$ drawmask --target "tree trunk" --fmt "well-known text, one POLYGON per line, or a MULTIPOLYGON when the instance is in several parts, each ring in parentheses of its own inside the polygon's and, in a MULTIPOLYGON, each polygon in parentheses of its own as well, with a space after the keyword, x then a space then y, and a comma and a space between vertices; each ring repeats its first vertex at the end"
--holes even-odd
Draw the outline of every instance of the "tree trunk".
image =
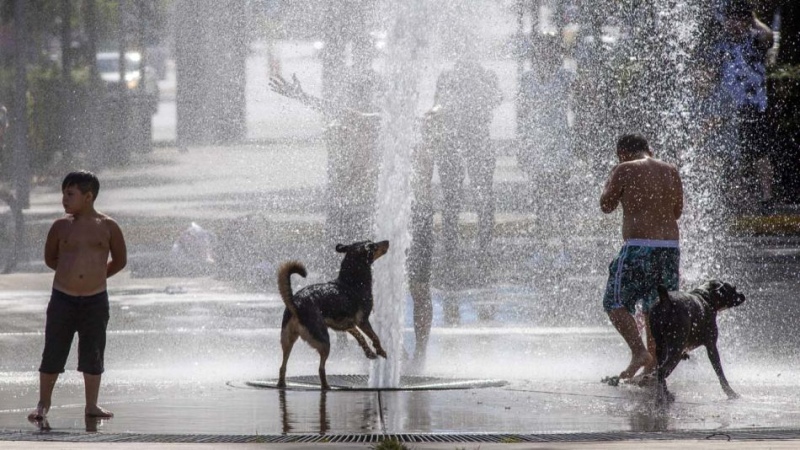
POLYGON ((30 183, 31 179, 30 158, 28 147, 27 94, 28 87, 27 82, 26 57, 27 53, 26 18, 26 0, 16 0, 14 6, 14 37, 16 44, 16 60, 15 87, 11 115, 14 139, 13 163, 14 173, 14 191, 13 200, 9 205, 13 213, 15 225, 14 236, 14 248, 10 263, 6 266, 6 270, 12 270, 20 260, 25 245, 24 218, 22 210, 29 207, 30 183))
POLYGON ((177 116, 177 138, 179 146, 227 143, 238 142, 246 138, 246 101, 245 96, 246 60, 248 49, 247 23, 248 17, 247 3, 239 0, 178 0, 176 4, 176 64, 177 86, 176 100, 177 116))

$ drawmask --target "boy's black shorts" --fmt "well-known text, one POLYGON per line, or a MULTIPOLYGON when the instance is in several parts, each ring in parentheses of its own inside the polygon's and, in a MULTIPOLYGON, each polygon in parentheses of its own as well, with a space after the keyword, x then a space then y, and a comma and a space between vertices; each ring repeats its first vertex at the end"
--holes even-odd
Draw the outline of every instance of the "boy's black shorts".
POLYGON ((106 341, 106 330, 109 318, 109 306, 108 295, 106 291, 90 296, 72 296, 53 289, 47 310, 45 337, 45 344, 39 371, 48 374, 63 373, 74 335, 77 331, 79 337, 78 350, 78 371, 93 375, 98 375, 104 373, 104 353, 106 341))

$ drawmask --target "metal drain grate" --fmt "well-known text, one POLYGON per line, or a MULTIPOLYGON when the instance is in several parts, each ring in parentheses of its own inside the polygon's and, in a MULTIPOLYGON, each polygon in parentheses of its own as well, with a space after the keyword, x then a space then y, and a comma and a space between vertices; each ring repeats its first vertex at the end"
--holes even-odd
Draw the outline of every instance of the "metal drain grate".
MULTIPOLYGON (((363 391, 393 391, 416 390, 444 390, 484 388, 505 386, 507 382, 502 380, 484 379, 456 379, 414 376, 400 376, 400 386, 389 388, 374 388, 369 386, 369 377, 365 375, 328 375, 327 379, 331 389, 338 390, 363 391)), ((303 390, 320 390, 319 376, 306 376, 286 377, 286 389, 303 390)), ((246 385, 255 388, 278 388, 276 379, 265 380, 247 381, 246 385)))
POLYGON ((420 434, 356 434, 310 435, 305 434, 289 435, 193 435, 106 433, 33 432, 11 431, 0 431, 0 441, 48 442, 149 443, 377 443, 390 439, 403 443, 519 443, 533 442, 542 443, 567 442, 608 442, 654 440, 722 440, 731 441, 800 439, 800 429, 747 429, 745 430, 728 430, 724 433, 709 431, 639 432, 583 433, 553 434, 510 434, 474 433, 468 434, 446 433, 420 434))

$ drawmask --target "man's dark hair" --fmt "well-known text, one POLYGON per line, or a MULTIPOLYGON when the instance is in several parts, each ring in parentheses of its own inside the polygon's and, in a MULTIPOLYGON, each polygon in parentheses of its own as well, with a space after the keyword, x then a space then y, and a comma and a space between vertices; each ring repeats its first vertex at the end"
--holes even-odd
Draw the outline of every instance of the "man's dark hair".
POLYGON ((649 152, 649 145, 646 139, 642 135, 636 134, 627 134, 620 137, 617 143, 617 151, 628 154, 643 153, 649 152))
POLYGON ((75 186, 84 194, 90 191, 93 195, 93 198, 96 199, 99 191, 99 181, 95 174, 89 171, 82 170, 69 173, 64 179, 62 183, 62 191, 71 186, 75 186))

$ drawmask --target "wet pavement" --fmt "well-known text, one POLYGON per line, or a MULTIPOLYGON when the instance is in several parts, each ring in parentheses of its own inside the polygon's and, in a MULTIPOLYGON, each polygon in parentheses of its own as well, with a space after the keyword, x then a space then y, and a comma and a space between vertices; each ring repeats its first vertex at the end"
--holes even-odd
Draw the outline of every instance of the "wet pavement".
MULTIPOLYGON (((112 308, 102 403, 117 414, 112 420, 86 422, 82 412, 82 381, 75 368, 74 348, 66 372, 57 387, 46 436, 58 440, 101 434, 110 439, 138 437, 145 442, 167 438, 191 443, 201 438, 215 442, 244 438, 308 439, 340 436, 437 435, 458 442, 470 435, 493 435, 498 439, 520 439, 534 435, 538 439, 575 440, 641 439, 647 435, 689 437, 770 430, 793 430, 800 421, 797 357, 786 347, 787 359, 758 353, 737 341, 725 327, 719 344, 729 381, 742 397, 732 402, 725 397, 703 353, 698 351, 669 378, 677 401, 666 410, 655 407, 650 390, 630 385, 610 386, 601 382, 602 376, 616 374, 626 361, 625 347, 610 327, 538 327, 517 323, 482 321, 473 313, 475 292, 462 292, 463 326, 453 327, 443 323, 441 295, 435 295, 435 323, 426 364, 414 371, 444 381, 463 378, 506 381, 504 386, 467 389, 398 391, 285 390, 251 387, 248 381, 274 381, 280 361, 279 326, 282 303, 275 292, 236 292, 226 283, 208 278, 135 279, 124 273, 110 284, 112 308)), ((48 290, 19 288, 0 293, 4 311, 0 350, 0 430, 18 433, 15 439, 37 437, 39 430, 24 417, 37 399, 36 367, 43 339, 41 328, 48 290)), ((369 364, 353 341, 335 347, 328 364, 328 374, 367 374, 369 364)), ((317 358, 308 346, 299 344, 290 360, 289 377, 315 375, 317 358)), ((22 277, 26 286, 45 285, 49 274, 22 277)), ((497 303, 514 302, 514 295, 507 290, 497 303)), ((409 320, 404 334, 408 343, 414 342, 409 320)), ((2 276, 6 284, 15 275, 2 276)))

